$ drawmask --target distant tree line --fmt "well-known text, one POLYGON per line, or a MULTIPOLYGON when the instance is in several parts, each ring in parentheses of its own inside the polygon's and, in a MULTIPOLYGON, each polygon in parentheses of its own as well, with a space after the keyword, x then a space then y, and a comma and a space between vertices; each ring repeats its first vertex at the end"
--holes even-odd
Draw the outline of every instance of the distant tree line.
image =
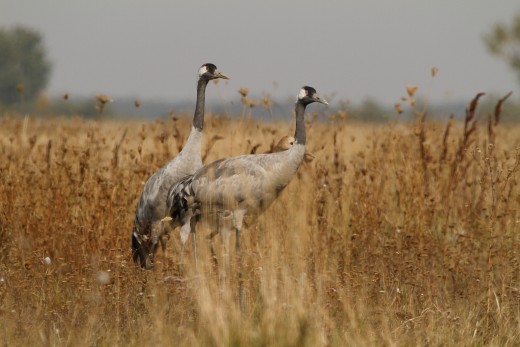
POLYGON ((33 29, 18 26, 10 29, 0 28, 0 104, 6 106, 11 106, 20 102, 32 102, 46 86, 48 82, 51 70, 51 65, 47 57, 41 34, 33 29))
MULTIPOLYGON (((20 26, 10 28, 0 28, 0 107, 11 107, 18 104, 26 104, 29 108, 35 99, 48 84, 51 71, 51 64, 48 58, 42 35, 36 30, 20 26)), ((483 40, 489 52, 504 60, 515 72, 520 80, 520 12, 513 17, 512 22, 507 24, 499 23, 493 26, 490 31, 483 36, 483 40)), ((393 112, 372 99, 368 99, 358 105, 340 105, 340 109, 348 110, 349 118, 372 121, 385 121, 392 118, 393 112)), ((68 95, 62 101, 53 102, 48 112, 54 111, 60 114, 77 114, 89 117, 100 114, 90 99, 68 101, 68 95)), ((145 107, 138 110, 129 101, 125 107, 114 106, 110 109, 103 112, 105 116, 113 112, 129 115, 154 116, 160 115, 167 116, 168 109, 174 105, 157 105, 149 110, 145 107)), ((505 105, 511 110, 511 118, 517 120, 520 116, 520 104, 510 99, 505 105)), ((278 111, 285 114, 285 107, 281 107, 278 111)))
POLYGON ((520 82, 520 12, 515 16, 510 24, 499 23, 494 25, 490 32, 486 33, 483 38, 485 45, 490 52, 495 55, 506 61, 506 62, 517 74, 518 78, 520 82))

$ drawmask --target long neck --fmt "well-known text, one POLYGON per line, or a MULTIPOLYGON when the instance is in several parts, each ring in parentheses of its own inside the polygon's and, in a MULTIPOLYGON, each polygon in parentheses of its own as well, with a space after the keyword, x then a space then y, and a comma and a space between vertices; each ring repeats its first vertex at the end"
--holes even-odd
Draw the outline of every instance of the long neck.
POLYGON ((303 104, 299 101, 297 101, 295 106, 296 120, 295 139, 297 144, 304 145, 306 144, 306 134, 304 117, 305 109, 306 105, 303 104))
POLYGON ((208 80, 204 78, 199 78, 197 86, 197 98, 194 116, 193 121, 193 127, 200 131, 204 130, 203 129, 204 121, 205 93, 206 87, 208 83, 208 80))
POLYGON ((306 134, 304 120, 304 114, 306 105, 297 100, 295 107, 296 119, 295 142, 288 150, 270 154, 273 158, 272 163, 273 165, 267 171, 274 176, 272 181, 276 186, 277 194, 291 181, 298 169, 304 157, 306 140, 306 134))

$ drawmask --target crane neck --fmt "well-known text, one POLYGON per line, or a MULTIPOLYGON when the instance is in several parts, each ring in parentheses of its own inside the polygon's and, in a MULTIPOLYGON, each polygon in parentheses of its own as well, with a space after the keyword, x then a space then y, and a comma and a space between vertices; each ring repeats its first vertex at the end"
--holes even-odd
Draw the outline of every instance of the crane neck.
POLYGON ((195 111, 193 121, 193 127, 199 131, 203 130, 204 121, 205 105, 205 93, 206 87, 209 81, 204 78, 199 78, 197 85, 197 97, 195 111))
POLYGON ((295 105, 296 123, 295 136, 294 136, 296 143, 300 144, 301 145, 305 145, 306 143, 306 132, 305 125, 304 116, 306 105, 305 105, 299 101, 297 101, 295 105))

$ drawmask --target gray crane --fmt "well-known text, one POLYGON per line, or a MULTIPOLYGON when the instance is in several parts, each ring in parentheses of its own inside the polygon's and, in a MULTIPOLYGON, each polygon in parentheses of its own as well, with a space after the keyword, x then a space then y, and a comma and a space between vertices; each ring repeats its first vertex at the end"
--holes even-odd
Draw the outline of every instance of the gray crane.
POLYGON ((198 72, 197 97, 191 132, 184 146, 179 154, 150 177, 145 184, 143 190, 136 207, 134 223, 132 234, 132 255, 135 263, 140 262, 141 267, 148 269, 153 268, 153 258, 157 250, 159 240, 164 248, 165 242, 164 237, 169 234, 175 225, 173 221, 162 221, 163 217, 167 214, 166 200, 169 188, 183 178, 194 173, 202 167, 201 150, 202 133, 204 122, 205 93, 207 84, 212 80, 220 78, 229 79, 226 75, 220 72, 214 64, 208 63, 201 66, 198 72))
POLYGON ((168 193, 167 208, 172 219, 181 224, 181 256, 190 232, 194 234, 196 221, 202 218, 218 226, 209 237, 220 233, 225 245, 230 225, 236 231, 236 251, 240 252, 240 235, 243 219, 246 214, 254 217, 262 213, 274 201, 296 173, 305 155, 306 134, 304 120, 304 114, 306 106, 314 102, 329 104, 325 100, 318 96, 315 89, 304 85, 299 93, 295 104, 296 126, 294 141, 288 150, 265 154, 253 154, 237 156, 218 160, 202 167, 192 175, 186 177, 173 185, 168 193))

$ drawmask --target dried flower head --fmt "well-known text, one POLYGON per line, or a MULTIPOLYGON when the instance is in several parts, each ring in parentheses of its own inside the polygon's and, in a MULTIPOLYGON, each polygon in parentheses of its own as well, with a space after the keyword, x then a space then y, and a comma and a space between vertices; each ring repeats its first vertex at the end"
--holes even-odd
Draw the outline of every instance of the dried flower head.
POLYGON ((250 108, 254 108, 254 107, 258 106, 258 102, 250 99, 246 97, 242 97, 241 100, 243 104, 250 107, 250 108))
POLYGON ((240 88, 238 92, 243 96, 241 97, 246 97, 248 95, 249 91, 249 89, 245 87, 241 87, 243 88, 240 88))
POLYGON ((106 95, 102 94, 97 94, 96 97, 97 101, 103 105, 107 103, 113 102, 113 99, 112 99, 106 95))
POLYGON ((416 92, 418 89, 418 87, 413 85, 411 85, 406 87, 407 92, 410 97, 413 97, 416 92))
POLYGON ((262 99, 262 103, 265 108, 269 108, 271 107, 271 103, 272 103, 270 99, 267 97, 263 97, 262 99))

